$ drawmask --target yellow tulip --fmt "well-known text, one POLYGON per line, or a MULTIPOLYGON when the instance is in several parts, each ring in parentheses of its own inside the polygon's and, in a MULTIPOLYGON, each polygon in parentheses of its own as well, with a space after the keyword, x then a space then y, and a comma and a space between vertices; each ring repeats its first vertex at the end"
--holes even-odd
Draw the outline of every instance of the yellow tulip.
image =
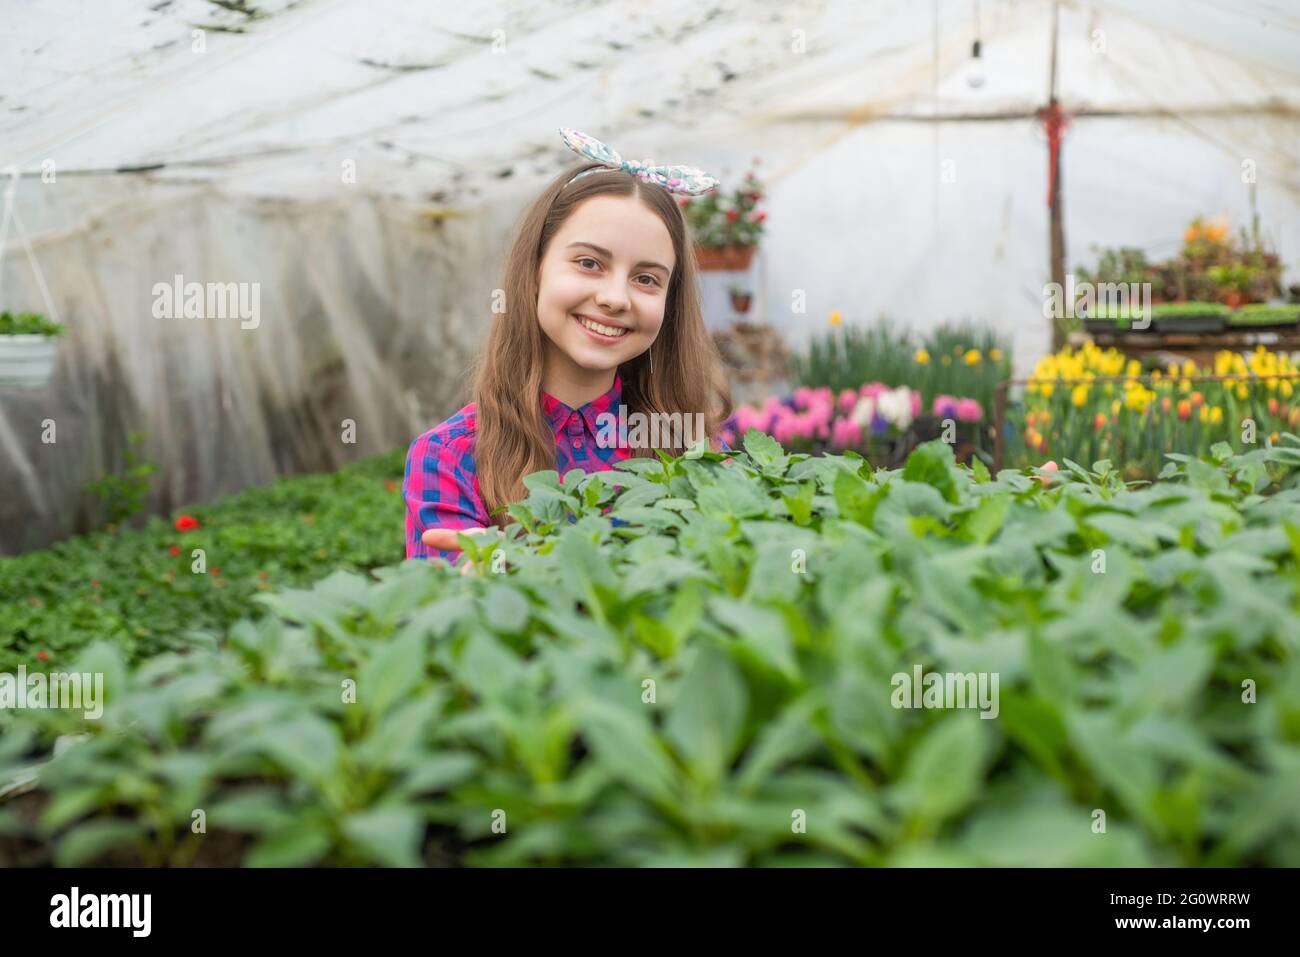
POLYGON ((990 350, 989 355, 990 360, 994 362, 1000 362, 1003 356, 1003 351, 995 347, 990 350))
POLYGON ((1291 379, 1281 380, 1279 388, 1280 394, 1284 397, 1289 398, 1293 395, 1294 389, 1291 379))
POLYGON ((1243 400, 1247 399, 1249 395, 1249 391, 1245 383, 1239 383, 1236 390, 1236 395, 1239 400, 1243 400))
POLYGON ((1089 391, 1089 387, 1085 384, 1081 384, 1074 387, 1071 398, 1072 404, 1076 407, 1081 407, 1086 403, 1089 391))
POLYGON ((842 315, 840 311, 836 310, 831 312, 829 318, 829 322, 831 326, 838 326, 842 321, 842 315))
POLYGON ((1215 406, 1210 408, 1210 420, 1211 424, 1220 424, 1223 420, 1223 409, 1217 406, 1215 406))
POLYGON ((924 365, 930 363, 930 356, 927 350, 923 349, 919 349, 914 356, 915 361, 919 364, 924 365))
POLYGON ((965 352, 964 360, 967 365, 972 366, 979 364, 982 360, 982 354, 977 350, 973 349, 965 352))

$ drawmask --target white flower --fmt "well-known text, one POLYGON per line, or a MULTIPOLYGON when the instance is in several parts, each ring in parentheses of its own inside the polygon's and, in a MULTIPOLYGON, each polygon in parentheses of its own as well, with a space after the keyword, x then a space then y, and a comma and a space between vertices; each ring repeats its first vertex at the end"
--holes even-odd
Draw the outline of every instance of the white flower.
POLYGON ((900 431, 905 430, 912 423, 912 410, 911 391, 906 387, 901 387, 881 393, 878 398, 879 409, 882 417, 900 431))
POLYGON ((851 414, 851 418, 863 429, 869 431, 871 427, 871 422, 874 415, 875 407, 874 400, 870 397, 861 397, 856 404, 851 414))

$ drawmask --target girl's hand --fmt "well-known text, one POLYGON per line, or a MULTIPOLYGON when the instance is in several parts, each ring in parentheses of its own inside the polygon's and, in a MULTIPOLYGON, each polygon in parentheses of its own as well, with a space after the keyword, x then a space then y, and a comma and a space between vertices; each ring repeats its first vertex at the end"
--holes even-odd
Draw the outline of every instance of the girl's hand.
MULTIPOLYGON (((460 551, 460 546, 457 541, 457 534, 462 533, 469 535, 478 535, 490 533, 491 529, 484 527, 471 527, 461 529, 439 528, 426 529, 422 534, 421 539, 424 545, 432 549, 447 551, 460 551)), ((475 565, 471 562, 461 567, 461 575, 475 574, 475 565)), ((500 529, 496 529, 499 535, 504 537, 504 533, 500 529)))

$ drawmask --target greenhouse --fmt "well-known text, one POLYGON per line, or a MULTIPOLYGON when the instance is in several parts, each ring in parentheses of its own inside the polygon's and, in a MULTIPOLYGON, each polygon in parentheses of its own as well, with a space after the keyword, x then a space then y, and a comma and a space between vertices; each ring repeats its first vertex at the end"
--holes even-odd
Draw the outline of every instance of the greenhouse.
POLYGON ((10 14, 0 57, 0 867, 573 867, 1288 868, 1300 866, 1300 98, 1300 7, 1288 0, 873 0, 417 3, 412 0, 51 0, 10 14))

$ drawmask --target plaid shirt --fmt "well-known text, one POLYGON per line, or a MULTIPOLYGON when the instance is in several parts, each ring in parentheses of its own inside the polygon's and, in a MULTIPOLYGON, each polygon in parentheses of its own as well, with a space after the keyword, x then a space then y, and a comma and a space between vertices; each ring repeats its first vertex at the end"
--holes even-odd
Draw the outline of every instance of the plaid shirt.
MULTIPOLYGON (((475 404, 470 403, 439 425, 414 440, 407 454, 403 492, 406 504, 406 553, 408 558, 442 558, 454 565, 460 551, 430 549, 421 542, 422 532, 431 527, 456 529, 487 526, 492 523, 480 494, 473 454, 476 425, 475 404)), ((602 413, 616 414, 621 400, 621 377, 617 374, 609 391, 576 410, 547 393, 541 392, 542 409, 556 438, 556 470, 561 476, 574 467, 587 472, 611 470, 616 463, 633 456, 625 441, 607 448, 598 443, 599 417, 602 413)))

